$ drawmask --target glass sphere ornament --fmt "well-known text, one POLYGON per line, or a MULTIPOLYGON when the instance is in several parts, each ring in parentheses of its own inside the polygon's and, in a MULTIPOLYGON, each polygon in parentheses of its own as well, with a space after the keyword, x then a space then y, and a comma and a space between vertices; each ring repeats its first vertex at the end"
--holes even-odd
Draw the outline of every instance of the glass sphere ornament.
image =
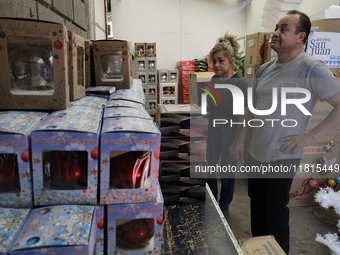
POLYGON ((9 61, 10 89, 13 94, 27 94, 24 92, 32 91, 36 92, 37 95, 42 94, 47 94, 42 91, 49 91, 48 95, 49 94, 53 94, 54 87, 53 74, 53 60, 52 51, 49 50, 43 47, 33 46, 25 46, 21 47, 18 47, 11 50, 8 55, 9 61))
POLYGON ((138 69, 141 70, 145 70, 145 65, 144 61, 138 61, 138 69))
POLYGON ((161 77, 161 81, 165 81, 166 83, 167 79, 167 75, 166 74, 162 74, 161 77))
POLYGON ((148 63, 149 69, 155 69, 155 61, 149 61, 149 65, 148 63))
POLYGON ((121 247, 136 249, 142 248, 149 244, 154 235, 155 220, 151 218, 145 219, 134 219, 123 224, 119 225, 119 221, 117 221, 116 234, 117 245, 121 247))
POLYGON ((171 74, 171 79, 172 81, 177 80, 177 75, 175 74, 171 74))
POLYGON ((336 177, 335 179, 334 177, 334 181, 338 184, 340 184, 340 177, 336 177))
POLYGON ((149 78, 149 83, 155 83, 155 76, 154 75, 150 75, 149 78))
POLYGON ((123 73, 122 60, 122 56, 120 53, 116 52, 116 53, 107 54, 102 57, 101 60, 101 65, 103 73, 104 78, 111 79, 123 79, 123 73))
POLYGON ((336 143, 335 141, 331 139, 331 140, 328 141, 328 146, 329 144, 332 148, 333 147, 337 144, 336 143))
POLYGON ((323 150, 326 152, 330 152, 332 149, 333 148, 329 145, 327 145, 323 147, 323 150))
POLYGON ((331 187, 333 187, 337 184, 336 183, 334 179, 329 179, 328 181, 328 185, 331 187))
POLYGON ((324 158, 322 157, 320 157, 316 159, 316 163, 319 164, 324 164, 325 162, 324 158))
POLYGON ((313 187, 318 188, 319 186, 319 185, 318 181, 317 181, 313 179, 314 180, 310 180, 310 185, 313 187))

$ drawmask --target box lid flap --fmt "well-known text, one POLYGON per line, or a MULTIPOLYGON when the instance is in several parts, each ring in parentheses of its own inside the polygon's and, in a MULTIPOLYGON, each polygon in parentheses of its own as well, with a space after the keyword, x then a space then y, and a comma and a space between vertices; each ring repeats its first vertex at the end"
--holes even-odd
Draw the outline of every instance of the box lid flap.
POLYGON ((33 210, 24 224, 23 229, 14 241, 14 245, 11 250, 29 249, 39 247, 58 246, 81 245, 88 245, 90 237, 94 210, 94 206, 58 205, 60 206, 54 206, 38 208, 33 210))
POLYGON ((93 96, 86 96, 78 100, 72 102, 67 106, 85 106, 95 108, 102 109, 102 108, 105 104, 106 103, 106 99, 101 98, 93 96))
POLYGON ((13 111, 7 111, 5 112, 0 112, 0 132, 16 133, 21 134, 26 134, 36 125, 37 125, 42 118, 48 115, 48 113, 38 112, 13 111))
POLYGON ((140 109, 123 107, 114 107, 110 108, 107 108, 105 109, 104 118, 115 117, 134 117, 146 119, 151 119, 152 121, 152 118, 148 112, 144 109, 140 109))
POLYGON ((72 131, 93 133, 97 133, 101 122, 102 109, 92 108, 88 107, 75 106, 64 110, 54 112, 42 121, 39 124, 34 130, 51 130, 49 131, 58 130, 63 130, 72 131))
POLYGON ((1 216, 0 221, 0 235, 1 241, 0 248, 0 252, 4 253, 7 251, 21 226, 22 226, 27 215, 30 211, 30 209, 20 209, 4 208, 0 208, 0 212, 1 216))
POLYGON ((117 90, 115 93, 110 96, 110 100, 127 100, 135 102, 142 104, 144 104, 144 94, 141 93, 137 90, 117 90))
POLYGON ((125 132, 127 131, 132 132, 153 133, 158 134, 160 133, 158 129, 153 121, 148 119, 144 119, 131 117, 122 117, 120 118, 110 118, 104 119, 103 128, 102 133, 113 132, 125 132))
POLYGON ((110 95, 116 91, 116 87, 104 86, 97 86, 95 87, 90 87, 86 89, 86 92, 90 92, 94 94, 97 94, 110 95))
POLYGON ((105 107, 107 108, 110 107, 124 107, 137 108, 144 109, 144 106, 143 108, 142 104, 126 100, 108 100, 106 103, 105 107))

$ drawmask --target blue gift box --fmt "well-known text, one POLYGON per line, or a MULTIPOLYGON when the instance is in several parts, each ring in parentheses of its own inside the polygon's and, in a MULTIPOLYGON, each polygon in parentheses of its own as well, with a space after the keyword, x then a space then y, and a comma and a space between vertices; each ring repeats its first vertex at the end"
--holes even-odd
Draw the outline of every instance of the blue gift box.
POLYGON ((152 120, 152 118, 148 112, 144 109, 131 108, 123 107, 112 107, 108 108, 105 108, 104 117, 104 118, 121 117, 135 117, 144 119, 148 119, 152 120))
POLYGON ((0 208, 0 255, 7 255, 9 250, 13 243, 13 241, 20 231, 21 227, 22 227, 24 222, 28 215, 29 215, 30 209, 5 208, 0 208))
POLYGON ((93 96, 87 96, 75 101, 69 103, 68 107, 78 106, 85 107, 89 107, 93 108, 102 109, 104 106, 107 100, 106 99, 93 96))
POLYGON ((120 118, 106 118, 103 122, 100 145, 100 167, 101 171, 100 184, 100 204, 132 203, 156 202, 156 192, 158 176, 160 149, 160 131, 152 120, 129 117, 122 117, 120 118))
POLYGON ((106 224, 104 214, 104 206, 95 206, 96 226, 96 233, 95 237, 96 241, 95 248, 95 255, 103 255, 104 253, 104 246, 106 242, 106 241, 104 237, 104 229, 106 224))
POLYGON ((9 255, 26 255, 49 254, 93 255, 95 244, 96 224, 94 214, 94 206, 60 205, 59 206, 41 207, 42 208, 33 209, 24 224, 20 232, 15 239, 11 248, 10 247, 9 255))
POLYGON ((33 130, 31 135, 33 167, 34 171, 33 176, 34 204, 38 206, 40 205, 73 204, 96 204, 97 200, 98 156, 98 143, 102 117, 102 109, 85 107, 74 106, 66 110, 54 112, 46 118, 33 130))
POLYGON ((108 100, 105 105, 105 108, 116 107, 137 108, 135 109, 145 109, 142 104, 130 101, 124 100, 108 100))
POLYGON ((48 113, 37 112, 10 111, 6 112, 0 112, 0 207, 13 207, 20 208, 33 206, 32 197, 31 169, 30 164, 30 133, 34 126, 38 124, 41 119, 45 117, 48 113))
POLYGON ((124 254, 129 255, 138 255, 161 254, 162 229, 163 219, 163 199, 159 185, 157 185, 157 198, 156 202, 152 203, 123 204, 109 205, 107 207, 107 216, 108 220, 107 225, 108 236, 107 243, 108 255, 124 254))

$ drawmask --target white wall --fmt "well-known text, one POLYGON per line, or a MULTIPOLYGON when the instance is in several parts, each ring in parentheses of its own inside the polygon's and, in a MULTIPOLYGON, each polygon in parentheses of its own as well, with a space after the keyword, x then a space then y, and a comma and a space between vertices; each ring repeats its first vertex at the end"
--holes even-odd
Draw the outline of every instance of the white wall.
MULTIPOLYGON (((268 28, 266 29, 261 26, 261 21, 262 21, 261 17, 266 0, 252 0, 246 7, 246 34, 252 34, 258 32, 270 32, 274 30, 276 24, 272 24, 272 28, 268 28)), ((309 16, 311 16, 323 10, 328 8, 332 5, 339 5, 339 0, 305 0, 300 4, 300 8, 299 10, 305 13, 309 16)))
POLYGON ((123 0, 111 0, 113 31, 114 39, 124 39, 132 42, 132 53, 134 53, 134 42, 157 42, 157 69, 171 69, 176 67, 177 60, 191 60, 195 58, 203 58, 215 44, 217 38, 224 35, 227 30, 232 33, 238 36, 245 36, 245 2, 234 2, 222 0, 123 0))
MULTIPOLYGON (((105 26, 105 9, 104 0, 95 0, 95 21, 101 28, 106 29, 105 26)), ((106 39, 106 35, 105 32, 104 32, 96 26, 95 29, 96 32, 95 37, 96 40, 106 39)))

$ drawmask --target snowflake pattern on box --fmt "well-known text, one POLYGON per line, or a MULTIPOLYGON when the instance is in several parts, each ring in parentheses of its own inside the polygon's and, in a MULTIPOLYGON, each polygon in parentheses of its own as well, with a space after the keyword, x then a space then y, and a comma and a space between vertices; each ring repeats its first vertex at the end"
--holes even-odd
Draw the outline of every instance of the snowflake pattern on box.
POLYGON ((89 251, 89 246, 94 246, 94 225, 93 221, 94 211, 94 206, 62 205, 64 206, 55 206, 38 208, 33 210, 25 222, 22 230, 14 241, 14 245, 11 249, 11 251, 24 252, 30 254, 43 254, 43 249, 48 249, 53 247, 53 250, 57 251, 59 247, 64 247, 69 246, 68 254, 77 254, 72 252, 72 249, 82 252, 89 251))
POLYGON ((126 100, 136 102, 141 104, 145 104, 145 96, 137 90, 132 90, 132 91, 128 89, 120 89, 122 90, 117 90, 115 93, 110 96, 110 100, 126 100))
POLYGON ((19 230, 23 223, 30 210, 31 209, 16 209, 4 208, 0 208, 0 253, 5 253, 8 249, 9 248, 11 243, 17 232, 19 230))
POLYGON ((101 137, 101 145, 100 149, 101 157, 100 167, 101 171, 100 196, 100 204, 106 204, 129 203, 135 203, 152 202, 156 201, 156 191, 158 176, 160 142, 160 133, 154 122, 151 120, 127 117, 120 118, 112 118, 104 119, 103 127, 101 137), (132 188, 120 189, 112 188, 110 183, 111 165, 111 152, 128 152, 131 151, 150 151, 150 175, 148 178, 150 184, 140 188, 132 188))
POLYGON ((134 102, 125 100, 108 100, 106 103, 105 108, 114 107, 124 107, 144 109, 143 105, 139 103, 134 102))
POLYGON ((121 107, 113 107, 109 108, 106 108, 104 114, 104 118, 121 117, 136 117, 141 118, 148 119, 152 120, 152 118, 148 112, 144 109, 127 108, 121 107))

